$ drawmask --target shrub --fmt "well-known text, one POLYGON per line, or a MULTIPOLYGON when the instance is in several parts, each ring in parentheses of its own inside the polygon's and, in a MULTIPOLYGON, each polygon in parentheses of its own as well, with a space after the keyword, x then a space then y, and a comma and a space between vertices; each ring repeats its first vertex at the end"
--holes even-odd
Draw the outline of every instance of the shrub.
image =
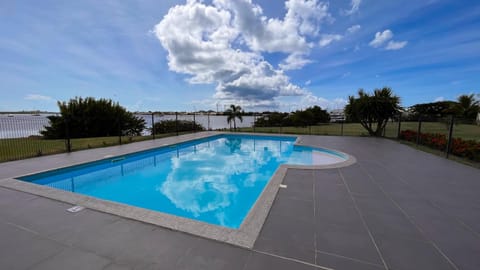
MULTIPOLYGON (((464 140, 460 138, 453 138, 450 150, 450 153, 454 155, 476 161, 480 161, 480 142, 472 140, 464 140)), ((419 138, 419 144, 423 145, 442 151, 446 151, 448 141, 445 134, 420 133, 419 138)), ((410 130, 405 130, 400 132, 400 138, 407 141, 416 142, 417 138, 417 132, 410 130)))
POLYGON ((177 120, 179 121, 171 120, 163 120, 165 121, 161 121, 154 124, 154 128, 155 134, 168 133, 175 133, 178 127, 178 132, 193 131, 201 131, 206 129, 200 124, 193 121, 183 120, 177 120))
POLYGON ((77 138, 100 137, 126 135, 140 135, 145 127, 145 121, 111 100, 103 99, 96 99, 92 97, 83 98, 77 97, 67 102, 57 102, 60 112, 60 116, 48 116, 50 123, 44 130, 40 132, 45 138, 52 139, 67 138, 67 129, 69 138, 77 138))

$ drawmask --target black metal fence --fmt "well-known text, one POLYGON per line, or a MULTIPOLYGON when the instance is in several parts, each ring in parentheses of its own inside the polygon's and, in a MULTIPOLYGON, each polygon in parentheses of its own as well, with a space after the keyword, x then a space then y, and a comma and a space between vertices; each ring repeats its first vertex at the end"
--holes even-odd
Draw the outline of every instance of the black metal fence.
POLYGON ((193 113, 177 113, 169 115, 157 114, 154 113, 137 115, 145 120, 146 128, 141 135, 137 136, 132 135, 122 130, 120 125, 116 136, 95 137, 83 138, 74 138, 71 135, 72 127, 67 124, 65 126, 65 135, 58 139, 45 139, 41 134, 50 124, 47 114, 41 115, 19 114, 5 114, 0 113, 0 162, 15 160, 45 155, 68 152, 85 149, 117 145, 169 136, 173 136, 193 132, 199 131, 199 127, 196 123, 197 116, 193 113), (170 120, 176 123, 173 129, 165 130, 159 130, 154 128, 155 124, 165 120, 170 120), (187 123, 192 123, 191 128, 183 126, 183 129, 178 129, 177 123, 187 123))
MULTIPOLYGON (((121 132, 119 136, 113 136, 90 138, 71 138, 67 128, 65 137, 57 140, 44 139, 39 132, 50 124, 47 115, 36 116, 25 114, 8 115, 0 113, 0 162, 58 153, 74 151, 84 149, 116 145, 199 131, 196 124, 199 123, 205 130, 221 130, 234 131, 226 120, 226 116, 200 115, 192 113, 178 113, 166 115, 153 113, 137 115, 145 120, 147 129, 139 136, 131 136, 121 132), (174 130, 156 130, 151 128, 157 123, 166 120, 175 121, 174 130), (179 125, 183 120, 193 123, 191 129, 180 130, 179 125)), ((445 153, 447 157, 452 154, 480 162, 480 126, 471 121, 451 116, 445 117, 419 117, 413 120, 398 116, 388 122, 382 133, 383 137, 405 141, 418 146, 426 146, 445 153)), ((237 122, 237 126, 242 125, 236 131, 246 132, 321 135, 350 136, 369 136, 368 132, 358 123, 339 122, 297 127, 280 125, 274 126, 259 126, 254 124, 258 115, 243 118, 243 123, 237 122)))
MULTIPOLYGON (((421 116, 411 119, 406 119, 399 115, 388 121, 381 134, 382 137, 404 141, 420 147, 426 146, 436 151, 444 152, 447 159, 452 152, 454 155, 467 158, 476 161, 480 161, 480 125, 474 121, 457 117, 450 115, 445 117, 421 116)), ((320 135, 351 136, 370 136, 367 130, 359 123, 352 123, 342 121, 338 122, 306 126, 285 126, 281 125, 271 126, 261 126, 255 125, 250 128, 242 128, 241 131, 246 132, 278 133, 291 134, 320 135)), ((376 129, 375 123, 372 129, 376 129)))

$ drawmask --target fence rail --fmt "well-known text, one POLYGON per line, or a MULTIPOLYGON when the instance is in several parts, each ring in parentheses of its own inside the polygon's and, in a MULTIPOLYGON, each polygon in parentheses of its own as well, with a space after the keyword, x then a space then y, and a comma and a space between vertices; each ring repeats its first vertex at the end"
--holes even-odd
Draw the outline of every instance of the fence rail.
POLYGON ((140 136, 127 135, 120 131, 118 136, 79 138, 70 138, 70 128, 67 123, 66 128, 65 137, 58 139, 46 139, 42 136, 41 132, 50 125, 47 115, 36 116, 25 114, 19 114, 13 115, 0 113, 0 162, 22 159, 52 154, 62 153, 86 149, 117 145, 128 143, 154 139, 169 136, 173 136, 198 131, 195 124, 196 118, 195 114, 187 114, 185 113, 167 116, 156 114, 140 115, 146 122, 146 128, 140 136), (182 121, 194 121, 191 129, 157 131, 153 128, 154 124, 167 119, 175 119, 176 123, 182 121))
MULTIPOLYGON (((429 117, 427 123, 421 116, 415 121, 405 121, 400 117, 396 117, 387 123, 383 131, 382 136, 386 138, 412 142, 418 146, 426 146, 442 152, 448 158, 451 154, 477 162, 480 162, 480 125, 476 124, 470 120, 455 117, 450 115, 446 117, 429 117)), ((249 128, 242 128, 241 131, 246 132, 280 133, 293 134, 320 135, 349 136, 369 136, 368 132, 362 127, 360 123, 353 123, 340 122, 336 123, 329 123, 310 126, 297 127, 280 125, 272 127, 256 126, 249 128)))
MULTIPOLYGON (((48 118, 28 115, 18 115, 12 116, 0 113, 0 162, 39 156, 121 144, 154 139, 167 136, 173 136, 185 133, 198 131, 193 124, 192 130, 180 131, 177 124, 183 120, 187 120, 201 123, 205 129, 214 130, 232 130, 225 116, 210 116, 190 114, 179 114, 166 116, 155 114, 140 115, 146 122, 147 130, 140 136, 122 136, 87 138, 69 138, 67 134, 64 138, 53 140, 43 138, 40 133, 49 123, 48 118), (164 120, 170 120, 175 121, 175 130, 165 131, 161 133, 156 133, 152 125, 164 120)), ((428 118, 429 122, 423 121, 421 116, 417 121, 404 121, 400 117, 388 122, 383 133, 386 138, 406 140, 417 145, 425 145, 444 152, 447 157, 451 154, 468 158, 480 162, 480 126, 463 119, 455 118, 451 116, 446 118, 428 118)), ((293 134, 320 135, 351 136, 368 136, 368 132, 358 123, 350 123, 338 122, 299 127, 287 126, 258 126, 253 123, 256 116, 244 119, 237 131, 248 132, 293 134)))

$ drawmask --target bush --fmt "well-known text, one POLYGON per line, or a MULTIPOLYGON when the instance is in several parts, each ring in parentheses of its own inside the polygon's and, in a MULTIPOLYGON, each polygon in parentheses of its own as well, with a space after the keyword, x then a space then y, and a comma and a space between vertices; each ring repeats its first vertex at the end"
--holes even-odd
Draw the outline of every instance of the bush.
POLYGON ((106 99, 101 99, 97 100, 91 97, 83 98, 77 97, 67 102, 57 102, 60 112, 60 116, 48 116, 50 123, 44 130, 40 132, 45 138, 52 139, 67 138, 67 129, 69 138, 77 138, 100 137, 126 135, 140 135, 145 127, 145 121, 128 111, 117 103, 106 99))
MULTIPOLYGON (((450 153, 457 156, 469 159, 475 161, 480 161, 480 143, 476 141, 472 140, 464 140, 460 138, 453 138, 450 153)), ((445 134, 420 133, 419 138, 419 144, 423 145, 442 151, 446 151, 447 143, 447 138, 445 134)), ((400 132, 400 138, 407 141, 416 142, 417 138, 417 132, 410 130, 405 130, 400 132)))
POLYGON ((172 133, 176 132, 178 127, 178 132, 195 131, 202 131, 206 129, 200 124, 193 121, 183 120, 177 120, 179 121, 171 120, 163 120, 165 121, 161 121, 154 124, 154 128, 155 134, 168 133, 172 133))

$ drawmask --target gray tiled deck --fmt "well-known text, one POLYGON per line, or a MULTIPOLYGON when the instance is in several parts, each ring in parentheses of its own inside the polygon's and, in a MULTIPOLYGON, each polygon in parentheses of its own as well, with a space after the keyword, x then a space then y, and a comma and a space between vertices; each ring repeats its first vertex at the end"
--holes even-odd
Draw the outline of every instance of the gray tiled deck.
MULTIPOLYGON (((88 209, 75 214, 64 211, 71 205, 49 199, 0 187, 0 269, 340 269, 473 269, 480 269, 480 170, 427 154, 389 140, 371 138, 304 136, 303 143, 337 149, 357 157, 357 164, 338 169, 310 170, 289 169, 283 183, 287 185, 287 189, 280 189, 272 208, 253 249, 245 249, 88 209)), ((39 169, 37 160, 31 160, 0 164, 0 179, 39 169)), ((50 162, 79 161, 86 156, 105 155, 118 149, 100 149, 42 158, 50 162)), ((121 149, 136 147, 132 144, 121 149)), ((147 141, 141 147, 149 147, 147 141)))

